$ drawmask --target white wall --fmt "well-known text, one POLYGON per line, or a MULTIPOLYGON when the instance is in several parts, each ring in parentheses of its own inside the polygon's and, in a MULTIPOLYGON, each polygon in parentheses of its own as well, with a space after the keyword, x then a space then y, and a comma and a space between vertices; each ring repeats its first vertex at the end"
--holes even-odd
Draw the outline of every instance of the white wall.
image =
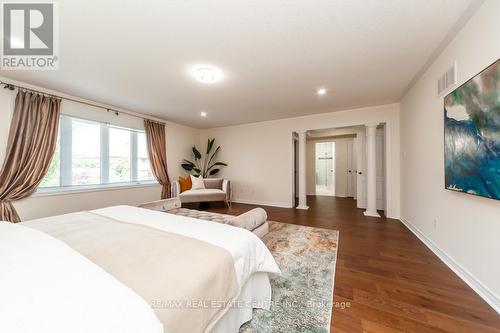
POLYGON ((179 176, 186 176, 186 171, 181 167, 181 163, 184 159, 188 159, 192 160, 192 146, 199 142, 200 130, 193 128, 168 122, 166 125, 167 164, 169 176, 171 181, 177 180, 179 176))
POLYGON ((403 220, 481 295, 500 311, 500 266, 498 256, 500 252, 500 202, 493 200, 450 191, 444 189, 443 124, 443 97, 437 97, 437 78, 456 61, 458 66, 458 84, 465 82, 500 57, 500 0, 489 0, 484 3, 465 26, 425 73, 403 98, 401 102, 401 213, 403 220), (437 217, 438 221, 437 229, 434 222, 437 217))
MULTIPOLYGON (((31 197, 15 202, 14 205, 22 220, 42 217, 121 204, 136 205, 140 203, 160 199, 161 188, 159 185, 148 185, 134 188, 74 193, 70 194, 36 194, 31 197)), ((177 179, 183 172, 180 164, 183 159, 191 156, 191 146, 199 141, 199 130, 173 123, 167 122, 166 127, 167 153, 167 161, 170 179, 177 179)), ((91 120, 98 117, 102 120, 118 122, 122 125, 138 128, 143 128, 142 119, 121 114, 117 119, 103 119, 111 115, 102 110, 63 100, 61 107, 61 111, 84 117, 88 115, 91 120)), ((11 91, 4 89, 0 89, 0 165, 3 164, 11 118, 14 106, 16 91, 11 91)))
POLYGON ((320 114, 309 116, 269 121, 203 130, 200 142, 205 146, 207 138, 216 138, 216 143, 222 145, 219 159, 230 164, 221 174, 233 181, 233 197, 235 201, 256 203, 289 207, 292 205, 293 187, 292 174, 292 131, 332 128, 358 125, 373 121, 384 122, 388 124, 389 145, 391 157, 391 170, 388 179, 390 190, 388 194, 389 202, 389 216, 399 218, 399 104, 386 105, 320 114))

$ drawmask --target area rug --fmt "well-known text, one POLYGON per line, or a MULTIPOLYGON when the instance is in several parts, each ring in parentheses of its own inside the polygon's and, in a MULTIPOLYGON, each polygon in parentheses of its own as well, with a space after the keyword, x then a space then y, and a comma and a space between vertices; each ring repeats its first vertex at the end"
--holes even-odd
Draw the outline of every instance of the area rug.
POLYGON ((313 333, 329 332, 332 312, 332 295, 339 233, 335 230, 307 227, 270 221, 270 231, 263 239, 273 255, 282 272, 282 276, 271 279, 272 291, 272 301, 270 311, 254 309, 253 319, 241 326, 240 333, 295 332, 305 333, 309 332, 313 333))

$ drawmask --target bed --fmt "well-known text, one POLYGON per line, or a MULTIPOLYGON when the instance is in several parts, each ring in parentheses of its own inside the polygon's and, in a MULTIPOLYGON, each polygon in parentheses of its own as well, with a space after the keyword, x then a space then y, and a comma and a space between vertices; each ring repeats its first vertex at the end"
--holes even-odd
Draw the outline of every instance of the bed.
POLYGON ((240 325, 252 318, 252 308, 269 309, 271 296, 270 276, 281 273, 268 249, 257 236, 247 230, 227 225, 130 206, 114 206, 86 212, 79 212, 23 222, 18 224, 0 223, 0 332, 138 332, 149 333, 172 332, 204 332, 222 333, 238 332, 240 325))

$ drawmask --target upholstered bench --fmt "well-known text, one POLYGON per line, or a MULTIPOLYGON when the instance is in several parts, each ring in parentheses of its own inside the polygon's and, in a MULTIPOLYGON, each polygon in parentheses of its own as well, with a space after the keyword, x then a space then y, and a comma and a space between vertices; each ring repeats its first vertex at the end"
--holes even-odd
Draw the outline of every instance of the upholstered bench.
POLYGON ((141 204, 139 207, 193 218, 226 224, 246 229, 254 233, 261 238, 268 233, 267 213, 261 208, 255 208, 238 216, 208 212, 184 208, 181 207, 181 201, 177 198, 173 198, 171 199, 160 200, 141 204))

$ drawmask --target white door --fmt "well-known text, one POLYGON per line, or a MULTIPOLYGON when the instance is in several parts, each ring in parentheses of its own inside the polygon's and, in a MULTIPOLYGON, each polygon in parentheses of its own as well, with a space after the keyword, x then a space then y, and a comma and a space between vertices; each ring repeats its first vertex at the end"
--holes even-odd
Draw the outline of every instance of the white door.
POLYGON ((357 153, 357 149, 356 138, 353 139, 353 144, 352 163, 353 161, 352 169, 353 189, 353 197, 356 201, 357 199, 357 153))
POLYGON ((355 195, 355 167, 354 167, 356 158, 354 154, 355 149, 354 148, 354 140, 349 140, 347 143, 347 197, 354 197, 355 195))
POLYGON ((377 209, 386 211, 385 200, 385 128, 380 128, 382 129, 377 129, 376 140, 376 171, 377 205, 377 209))
POLYGON ((366 138, 365 129, 359 131, 356 135, 356 140, 357 144, 356 151, 356 170, 357 174, 356 178, 357 186, 357 208, 366 208, 366 178, 365 173, 366 167, 366 138))
POLYGON ((293 150, 294 148, 294 201, 296 197, 297 199, 298 197, 298 152, 298 141, 294 139, 293 146, 294 146, 293 150))

